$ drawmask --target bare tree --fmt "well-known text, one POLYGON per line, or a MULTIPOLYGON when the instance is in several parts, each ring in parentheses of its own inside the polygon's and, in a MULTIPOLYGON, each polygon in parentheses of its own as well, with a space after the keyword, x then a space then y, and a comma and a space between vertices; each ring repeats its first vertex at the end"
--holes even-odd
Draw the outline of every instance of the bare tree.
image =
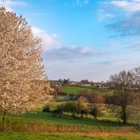
POLYGON ((114 91, 113 95, 107 97, 106 99, 106 103, 111 104, 118 106, 120 106, 121 110, 120 114, 123 121, 123 123, 127 123, 127 109, 128 105, 132 104, 133 96, 133 75, 130 71, 126 72, 127 71, 122 71, 118 74, 112 75, 110 78, 110 83, 111 85, 114 90, 114 91))
POLYGON ((138 67, 132 70, 132 71, 134 79, 134 83, 133 81, 134 87, 133 86, 134 91, 134 95, 132 104, 134 107, 132 113, 132 115, 131 115, 135 121, 137 125, 138 124, 140 127, 140 67, 138 67))
POLYGON ((97 117, 102 115, 101 111, 95 106, 90 109, 90 113, 93 117, 96 121, 97 119, 97 117))
POLYGON ((49 95, 46 93, 49 93, 51 89, 48 81, 45 75, 43 65, 42 67, 41 60, 42 62, 41 55, 40 57, 42 51, 41 44, 41 40, 33 35, 31 28, 28 25, 26 21, 22 16, 18 17, 16 13, 5 11, 7 10, 4 7, 0 8, 0 110, 4 112, 3 121, 4 123, 5 121, 6 114, 15 114, 24 112, 29 111, 35 107, 37 103, 44 100, 49 99, 49 95), (45 83, 41 82, 46 78, 45 83))
POLYGON ((132 71, 134 79, 133 85, 135 86, 133 88, 135 93, 134 105, 138 107, 140 107, 140 67, 138 67, 132 70, 132 71))
POLYGON ((80 96, 82 96, 86 98, 87 98, 87 100, 91 103, 103 103, 104 102, 103 99, 103 94, 99 92, 97 92, 90 90, 83 90, 79 92, 80 96))

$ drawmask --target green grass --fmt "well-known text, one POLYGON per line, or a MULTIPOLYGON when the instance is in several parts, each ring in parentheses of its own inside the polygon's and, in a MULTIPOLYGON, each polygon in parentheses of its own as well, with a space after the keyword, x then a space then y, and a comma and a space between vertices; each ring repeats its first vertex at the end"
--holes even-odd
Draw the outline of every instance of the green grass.
POLYGON ((67 86, 62 86, 61 88, 62 92, 67 93, 72 93, 77 94, 81 91, 84 90, 88 90, 89 89, 94 91, 98 91, 100 89, 97 87, 81 87, 67 86))
MULTIPOLYGON (((42 122, 52 124, 59 124, 70 125, 68 124, 73 125, 79 125, 92 126, 96 126, 113 127, 120 127, 125 126, 121 123, 119 123, 111 121, 102 120, 101 116, 99 119, 101 120, 96 120, 88 118, 76 119, 72 118, 74 117, 68 116, 62 116, 61 118, 57 117, 52 117, 52 114, 51 113, 41 112, 36 112, 34 113, 28 113, 20 115, 8 115, 7 118, 8 121, 13 121, 11 120, 16 121, 14 120, 19 121, 36 122, 42 122)), ((2 121, 2 114, 0 114, 0 118, 2 121)))
POLYGON ((102 93, 105 94, 112 95, 113 94, 113 90, 103 90, 102 93))
MULTIPOLYGON (((124 132, 130 134, 127 132, 131 132, 128 127, 123 127, 123 124, 110 121, 104 121, 102 120, 98 121, 91 119, 87 119, 85 118, 76 120, 74 119, 70 116, 66 116, 61 118, 57 117, 52 117, 52 113, 48 113, 40 112, 39 111, 35 113, 28 113, 20 115, 9 115, 7 118, 7 131, 12 131, 10 132, 0 132, 0 140, 72 140, 70 139, 77 140, 128 140, 137 140, 138 137, 140 133, 136 133, 135 132, 136 136, 134 139, 133 135, 131 139, 126 135, 126 136, 121 135, 121 137, 118 132, 124 132), (108 136, 103 137, 104 133, 108 133, 108 136), (117 132, 117 135, 112 135, 112 134, 117 132), (88 135, 92 132, 92 136, 88 135), (51 134, 46 133, 46 132, 50 132, 51 134), (98 133, 100 135, 95 135, 98 133)), ((2 119, 2 114, 0 114, 0 119, 2 119)))
POLYGON ((78 94, 81 90, 85 90, 86 89, 82 87, 78 87, 66 86, 62 86, 61 88, 62 92, 67 93, 71 93, 78 94))
POLYGON ((101 134, 97 134, 92 136, 86 135, 82 134, 84 135, 72 134, 43 134, 27 133, 23 133, 19 132, 21 133, 13 132, 0 132, 0 140, 72 140, 70 139, 75 140, 140 140, 138 133, 137 135, 132 134, 128 134, 128 136, 124 135, 126 136, 116 134, 112 135, 111 134, 106 136, 107 135, 101 134), (129 137, 130 136, 132 137, 129 137))

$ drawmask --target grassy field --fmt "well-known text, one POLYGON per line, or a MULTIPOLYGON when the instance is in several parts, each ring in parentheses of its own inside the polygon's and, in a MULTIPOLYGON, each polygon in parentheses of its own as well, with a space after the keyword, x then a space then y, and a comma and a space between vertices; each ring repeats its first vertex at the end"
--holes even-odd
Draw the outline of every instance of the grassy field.
POLYGON ((62 86, 61 89, 62 92, 67 93, 71 93, 78 94, 81 90, 85 90, 85 88, 81 87, 76 87, 66 86, 62 86))
POLYGON ((140 140, 139 134, 140 134, 140 133, 128 133, 122 134, 123 133, 119 134, 108 134, 104 133, 100 134, 88 134, 90 135, 84 134, 81 135, 77 134, 43 134, 29 133, 25 133, 9 132, 0 132, 0 140, 72 140, 70 139, 75 140, 140 140))
MULTIPOLYGON (((69 116, 63 116, 59 118, 60 117, 51 117, 54 116, 50 113, 44 112, 37 111, 39 112, 25 113, 27 114, 17 115, 11 115, 7 116, 7 121, 19 121, 26 122, 24 121, 29 122, 42 122, 52 124, 59 124, 70 125, 68 124, 73 125, 71 124, 75 125, 79 125, 92 126, 96 126, 113 127, 120 127, 125 126, 121 123, 110 121, 102 120, 101 116, 99 119, 101 120, 97 120, 88 118, 84 118, 74 119, 73 117, 69 116)), ((2 114, 0 114, 0 120, 2 120, 2 114)))
MULTIPOLYGON (((86 118, 75 118, 69 115, 62 115, 61 117, 55 116, 52 113, 48 112, 42 112, 42 108, 37 109, 34 111, 25 114, 17 115, 8 115, 7 118, 7 123, 6 127, 5 132, 0 131, 0 140, 72 140, 70 139, 77 140, 140 140, 140 132, 133 132, 137 130, 135 129, 133 124, 130 124, 124 125, 120 122, 116 118, 113 113, 108 113, 104 108, 104 104, 103 106, 103 111, 106 111, 105 112, 104 116, 98 117, 98 120, 92 119, 92 116, 90 115, 86 118)), ((49 103, 51 110, 52 110, 56 109, 58 105, 68 102, 73 102, 73 100, 69 100, 68 96, 66 95, 58 95, 56 99, 52 102, 49 103)), ((76 96, 79 92, 80 90, 84 90, 89 88, 78 87, 74 87, 64 86, 62 90, 64 90, 61 92, 66 92, 68 93, 73 92, 76 96)), ((2 121, 0 121, 0 130, 2 130, 2 121)), ((111 94, 112 91, 108 91, 104 93, 107 94, 111 94)), ((91 89, 90 87, 90 90, 94 90, 95 91, 100 90, 95 88, 91 89)), ((0 113, 0 120, 2 120, 2 113, 0 113)))
MULTIPOLYGON (((67 132, 72 133, 76 132, 80 133, 85 132, 122 132, 133 131, 134 129, 132 124, 123 125, 122 123, 113 121, 103 120, 100 117, 99 119, 101 120, 97 120, 89 118, 78 118, 76 119, 71 116, 54 117, 52 113, 40 112, 38 110, 38 112, 22 114, 23 115, 11 115, 7 116, 7 131, 11 130, 24 132, 49 132, 49 131, 54 133, 55 132, 67 132)), ((2 120, 2 113, 0 116, 0 120, 2 120)))
POLYGON ((102 90, 95 86, 93 87, 82 87, 68 86, 62 86, 61 89, 62 92, 67 93, 73 93, 77 95, 80 91, 85 90, 99 91, 105 94, 112 94, 113 92, 113 90, 102 90))
MULTIPOLYGON (((77 140, 140 140, 140 132, 132 132, 131 129, 131 124, 125 126, 121 123, 114 122, 110 121, 98 120, 82 118, 83 119, 74 119, 73 117, 69 116, 64 116, 60 118, 58 117, 52 117, 52 115, 53 114, 44 112, 36 111, 37 112, 28 113, 21 115, 9 115, 7 118, 7 128, 9 128, 5 130, 8 132, 0 132, 0 140, 72 140, 70 139, 77 140)), ((0 114, 0 118, 2 121, 2 114, 0 114)))
POLYGON ((77 94, 81 91, 84 90, 88 90, 88 89, 96 91, 100 90, 99 89, 98 87, 76 87, 72 86, 74 87, 70 86, 62 86, 61 89, 62 92, 67 93, 72 93, 77 94))

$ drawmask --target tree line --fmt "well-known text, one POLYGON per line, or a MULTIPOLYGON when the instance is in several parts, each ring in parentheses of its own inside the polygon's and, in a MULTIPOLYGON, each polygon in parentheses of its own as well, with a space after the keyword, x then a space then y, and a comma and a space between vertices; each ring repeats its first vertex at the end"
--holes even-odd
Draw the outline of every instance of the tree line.
POLYGON ((140 119, 140 71, 140 67, 138 67, 128 71, 123 70, 117 74, 111 75, 109 81, 108 80, 109 89, 113 91, 111 94, 104 94, 98 91, 86 90, 80 91, 78 95, 78 99, 74 102, 66 103, 58 106, 56 110, 55 109, 56 113, 61 114, 65 113, 66 114, 70 114, 75 117, 80 115, 81 117, 86 116, 89 114, 93 115, 94 118, 97 119, 97 117, 103 115, 102 111, 100 110, 100 106, 104 104, 109 109, 117 115, 122 121, 125 125, 127 123, 129 116, 135 117, 136 119, 136 116, 139 121, 140 119))

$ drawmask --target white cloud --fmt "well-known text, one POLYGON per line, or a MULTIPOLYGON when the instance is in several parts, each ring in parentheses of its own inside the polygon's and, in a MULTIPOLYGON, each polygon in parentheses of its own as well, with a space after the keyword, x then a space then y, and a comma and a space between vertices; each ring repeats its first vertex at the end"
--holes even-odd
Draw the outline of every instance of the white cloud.
POLYGON ((135 2, 140 2, 140 0, 132 0, 135 2))
POLYGON ((57 48, 61 45, 60 44, 57 40, 57 38, 60 38, 55 34, 47 34, 45 31, 33 26, 32 27, 31 26, 32 30, 35 35, 36 36, 40 37, 42 39, 42 43, 44 51, 51 49, 57 48))
POLYGON ((22 1, 18 1, 6 0, 0 0, 0 5, 1 7, 5 7, 8 11, 13 11, 13 7, 16 6, 24 6, 28 4, 22 1))
POLYGON ((118 35, 122 37, 123 36, 139 36, 140 34, 140 12, 136 12, 138 13, 135 13, 128 17, 126 17, 123 19, 113 23, 108 24, 106 27, 109 29, 110 29, 116 33, 116 35, 118 35))
MULTIPOLYGON (((53 60, 47 59, 47 61, 44 61, 44 65, 49 79, 55 79, 55 80, 59 79, 63 79, 70 78, 70 80, 74 80, 79 81, 83 79, 89 79, 87 80, 97 81, 108 80, 108 79, 110 75, 120 71, 123 69, 128 68, 126 69, 130 68, 129 63, 128 61, 124 60, 117 59, 117 60, 103 60, 88 59, 90 60, 84 59, 79 59, 78 61, 72 60, 74 61, 70 61, 58 60, 59 59, 53 60), (99 74, 100 72, 100 76, 99 74)), ((72 57, 71 59, 73 59, 72 57)), ((132 66, 131 67, 132 69, 132 66)))
POLYGON ((105 26, 109 29, 110 29, 115 32, 115 34, 110 36, 111 37, 128 36, 132 35, 131 36, 137 35, 138 37, 140 34, 140 0, 112 0, 105 2, 101 2, 101 6, 99 10, 98 9, 99 16, 99 20, 104 20, 106 18, 111 18, 115 19, 113 20, 105 26))
POLYGON ((124 0, 113 0, 110 2, 103 2, 103 4, 118 8, 121 10, 124 10, 126 12, 135 12, 140 11, 140 0, 130 0, 132 1, 124 0))
POLYGON ((137 40, 133 42, 133 44, 127 46, 126 49, 130 49, 132 52, 132 50, 138 52, 140 51, 140 41, 138 40, 137 40))
POLYGON ((115 15, 108 13, 103 9, 98 9, 97 11, 99 15, 98 16, 98 20, 102 21, 108 18, 114 18, 115 16, 115 15))
POLYGON ((98 20, 99 19, 101 21, 107 18, 114 18, 114 15, 113 14, 105 13, 100 13, 99 16, 98 20))

